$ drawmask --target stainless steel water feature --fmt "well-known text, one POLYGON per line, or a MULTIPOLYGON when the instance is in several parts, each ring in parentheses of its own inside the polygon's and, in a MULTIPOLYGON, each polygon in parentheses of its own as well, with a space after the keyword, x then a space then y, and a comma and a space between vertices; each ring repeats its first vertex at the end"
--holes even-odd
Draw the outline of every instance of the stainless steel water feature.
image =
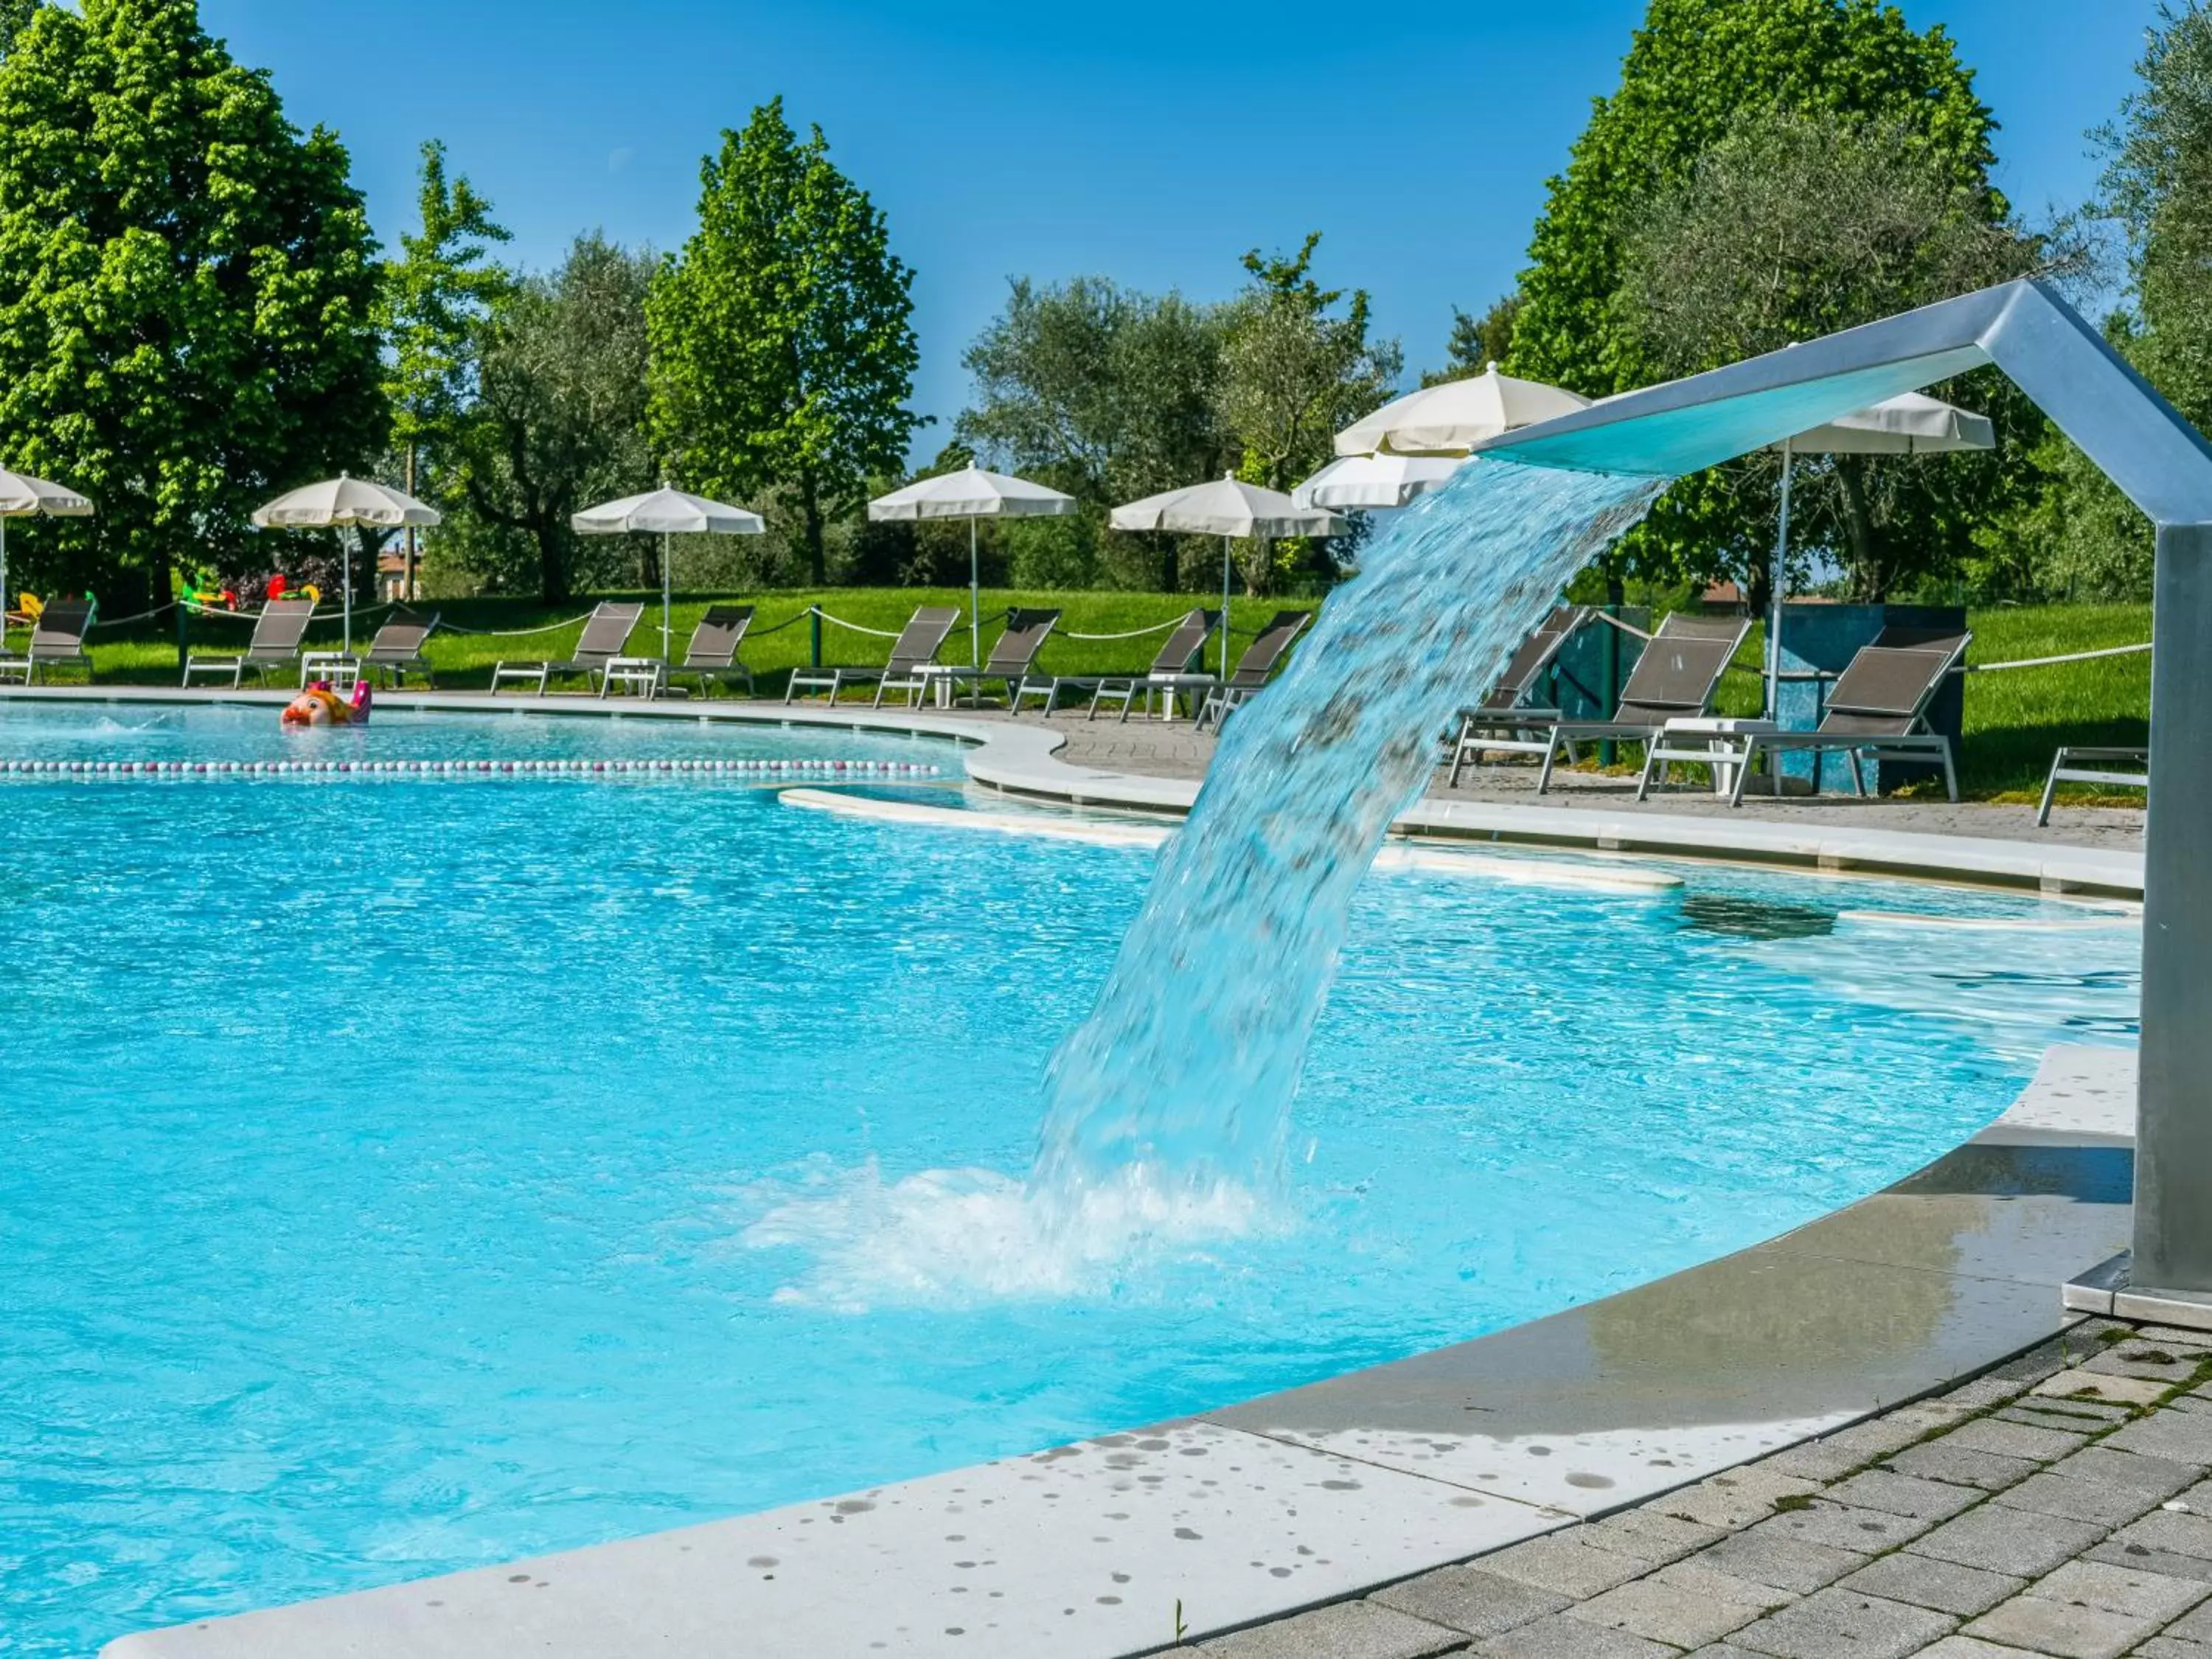
POLYGON ((2156 526, 2151 785, 2147 826, 2143 978, 2131 1285, 2141 1310, 2212 1328, 2212 446, 2107 345, 2098 332, 2045 284, 2023 281, 1991 289, 1693 377, 1620 396, 1480 445, 1477 451, 1528 464, 1590 471, 1677 476, 1735 458, 1871 404, 1990 363, 2005 372, 2156 526))

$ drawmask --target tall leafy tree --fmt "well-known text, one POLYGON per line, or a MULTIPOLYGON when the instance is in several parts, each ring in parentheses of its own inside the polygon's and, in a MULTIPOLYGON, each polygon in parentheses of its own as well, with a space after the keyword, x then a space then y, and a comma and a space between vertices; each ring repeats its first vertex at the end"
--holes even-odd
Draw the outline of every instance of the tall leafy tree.
POLYGON ((1498 298, 1479 317, 1455 307, 1453 325, 1447 343, 1447 364, 1440 370, 1425 373, 1423 386, 1431 386, 1482 374, 1492 363, 1503 365, 1510 356, 1515 327, 1523 302, 1517 293, 1498 298))
POLYGON ((422 147, 418 197, 419 228, 401 236, 401 257, 386 265, 378 318, 388 347, 386 391, 392 410, 392 442, 397 453, 401 483, 412 494, 459 465, 460 434, 475 388, 474 349, 481 324, 512 279, 491 258, 492 247, 509 240, 509 233, 494 219, 490 203, 465 177, 448 178, 445 145, 434 139, 422 147))
MULTIPOLYGON (((1175 294, 1152 295, 1128 290, 1103 277, 1082 277, 1044 288, 1024 277, 1012 281, 1006 307, 974 341, 962 359, 975 383, 971 404, 957 421, 957 434, 995 464, 1063 489, 1085 503, 1094 529, 1110 506, 1221 473, 1238 454, 1220 410, 1226 317, 1222 307, 1196 305, 1175 294)), ((1127 585, 1176 589, 1182 584, 1175 538, 1092 538, 1110 577, 1127 585)))
POLYGON ((1895 120, 1911 131, 1956 186, 1981 198, 1987 218, 2002 218, 2006 205, 1989 181, 1995 122, 1942 27, 1915 32, 1898 7, 1882 0, 1650 0, 1644 26, 1635 33, 1617 90, 1596 101, 1563 174, 1553 178, 1532 240, 1508 368, 1595 397, 1631 389, 1654 378, 1648 356, 1623 329, 1613 301, 1621 282, 1623 239, 1635 225, 1639 204, 1655 191, 1680 184, 1745 115, 1774 108, 1895 120))
MULTIPOLYGON (((2061 249, 1985 216, 1985 194, 1964 182, 1902 122, 1774 109, 1747 115, 1681 181, 1647 198, 1625 243, 1615 320, 1637 356, 1663 374, 1692 374, 2041 270, 2061 249)), ((1846 574, 1850 598, 1878 601, 1925 573, 1968 556, 1974 525, 2010 503, 2021 474, 2013 453, 1941 458, 1805 457, 1798 464, 1800 526, 1808 538, 1823 538, 1846 574)), ((1729 574, 1763 602, 1779 467, 1761 455, 1684 482, 1642 530, 1647 544, 1694 575, 1729 574)), ((2014 441, 2040 428, 2040 418, 1996 376, 1975 376, 1971 397, 1990 408, 2014 441)))
POLYGON ((744 132, 725 131, 720 153, 702 162, 699 229, 655 280, 647 307, 654 368, 652 421, 658 442, 688 483, 720 495, 763 497, 795 514, 815 581, 825 576, 825 526, 860 505, 870 475, 896 470, 921 419, 907 407, 919 353, 910 319, 912 271, 890 252, 884 216, 832 162, 820 128, 801 143, 786 119, 780 98, 756 109, 744 132))
POLYGON ((1312 258, 1322 236, 1314 232, 1294 256, 1264 257, 1255 249, 1243 258, 1251 283, 1231 307, 1227 324, 1222 397, 1224 418, 1240 442, 1247 478, 1272 489, 1285 489, 1329 458, 1334 432, 1386 402, 1403 365, 1397 342, 1370 337, 1370 301, 1366 291, 1324 290, 1311 275, 1312 258))
MULTIPOLYGON (((2096 208, 2118 234, 2128 278, 2127 304, 2107 325, 2112 342, 2200 429, 2212 429, 2212 11, 2191 0, 2163 8, 2136 68, 2138 82, 2115 121, 2095 134, 2108 159, 2096 208)), ((2046 485, 2035 506, 1987 538, 1993 556, 2028 550, 2022 584, 2048 594, 2087 598, 2145 598, 2150 592, 2154 551, 2149 523, 2076 447, 2054 432, 2034 455, 2046 485)))
MULTIPOLYGON (((2005 221, 2008 206, 1990 182, 1995 122, 1942 27, 1917 32, 1889 0, 1650 0, 1644 23, 1634 34, 1617 89, 1597 101, 1562 175, 1553 179, 1532 240, 1505 368, 1595 398, 1662 379, 1680 357, 1650 330, 1635 326, 1620 301, 1628 244, 1656 201, 1684 190, 1698 164, 1743 126, 1777 112, 1887 124, 1902 131, 1971 215, 1993 225, 2005 221)), ((1742 570, 1747 541, 1770 516, 1771 494, 1744 495, 1745 469, 1688 479, 1668 494, 1651 518, 1609 549, 1601 562, 1613 598, 1623 575, 1635 571, 1670 582, 1742 570)))
POLYGON ((627 251, 593 234, 577 240, 556 271, 520 280, 503 291, 476 333, 477 392, 456 443, 456 489, 460 499, 450 539, 459 558, 501 586, 533 587, 549 601, 564 600, 584 579, 604 573, 623 555, 622 538, 601 538, 586 545, 570 528, 570 514, 594 502, 644 491, 657 481, 647 431, 647 349, 645 306, 656 267, 652 255, 627 251))
POLYGON ((163 592, 171 559, 237 560, 252 507, 274 490, 371 459, 388 424, 375 331, 375 248, 343 149, 327 131, 302 134, 289 123, 265 74, 238 65, 200 27, 193 0, 84 0, 78 9, 36 6, 0 59, 0 434, 14 465, 65 479, 96 498, 100 515, 75 529, 50 578, 163 592))
MULTIPOLYGON (((1221 402, 1224 418, 1240 447, 1239 475, 1249 482, 1285 491, 1330 458, 1334 432, 1386 402, 1403 367, 1397 342, 1370 337, 1370 301, 1366 291, 1324 290, 1311 275, 1311 261, 1321 238, 1314 232, 1294 256, 1264 257, 1255 249, 1243 258, 1251 283, 1228 310, 1221 402)), ((1271 542, 1262 538, 1245 544, 1241 562, 1249 592, 1267 592, 1278 577, 1290 574, 1313 550, 1304 538, 1271 542)))

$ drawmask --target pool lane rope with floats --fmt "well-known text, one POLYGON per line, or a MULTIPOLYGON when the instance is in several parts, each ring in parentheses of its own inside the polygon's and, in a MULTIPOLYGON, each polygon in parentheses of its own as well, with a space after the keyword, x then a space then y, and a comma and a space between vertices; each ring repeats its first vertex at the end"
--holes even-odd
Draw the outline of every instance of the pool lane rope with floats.
POLYGON ((459 780, 561 779, 591 781, 681 778, 752 782, 802 778, 816 782, 908 781, 940 776, 940 768, 935 764, 870 760, 558 759, 423 760, 111 761, 19 759, 0 762, 0 777, 58 778, 90 781, 160 781, 214 779, 277 779, 459 780))

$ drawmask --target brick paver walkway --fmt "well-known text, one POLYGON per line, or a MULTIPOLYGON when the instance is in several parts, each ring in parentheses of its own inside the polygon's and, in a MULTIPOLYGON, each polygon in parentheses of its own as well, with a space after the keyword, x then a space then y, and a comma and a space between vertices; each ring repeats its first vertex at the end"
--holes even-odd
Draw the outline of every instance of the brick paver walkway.
POLYGON ((1465 1652, 1502 1659, 1656 1659, 1687 1651, 1727 1659, 2018 1659, 2024 1654, 2071 1659, 2212 1659, 2212 1334, 2097 1321, 1958 1389, 1724 1474, 1643 1505, 1390 1586, 1369 1596, 1208 1641, 1196 1650, 1216 1659, 1416 1659, 1465 1652))

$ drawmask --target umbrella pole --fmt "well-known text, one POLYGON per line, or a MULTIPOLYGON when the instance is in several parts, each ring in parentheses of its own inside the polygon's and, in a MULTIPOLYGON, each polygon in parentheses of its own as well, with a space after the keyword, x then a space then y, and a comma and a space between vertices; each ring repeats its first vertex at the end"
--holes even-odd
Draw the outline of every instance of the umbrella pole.
POLYGON ((7 596, 6 577, 5 517, 0 515, 0 644, 4 644, 7 616, 11 613, 7 596))
POLYGON ((971 577, 971 665, 980 669, 983 660, 980 650, 980 569, 978 549, 978 520, 972 516, 969 520, 970 526, 971 577))
POLYGON ((1784 440, 1778 536, 1770 577, 1770 599, 1767 647, 1766 718, 1779 721, 1778 697, 1786 560, 1790 510, 1793 454, 1790 440, 1784 440))
POLYGON ((1232 538, 1224 536, 1223 596, 1220 627, 1220 676, 1225 690, 1230 673, 1230 617, 1232 538))
POLYGON ((664 531, 659 538, 663 580, 662 634, 663 637, 662 662, 666 664, 671 662, 671 623, 672 574, 669 533, 664 531))
POLYGON ((342 544, 342 581, 343 652, 350 656, 350 559, 351 544, 349 539, 342 544))

